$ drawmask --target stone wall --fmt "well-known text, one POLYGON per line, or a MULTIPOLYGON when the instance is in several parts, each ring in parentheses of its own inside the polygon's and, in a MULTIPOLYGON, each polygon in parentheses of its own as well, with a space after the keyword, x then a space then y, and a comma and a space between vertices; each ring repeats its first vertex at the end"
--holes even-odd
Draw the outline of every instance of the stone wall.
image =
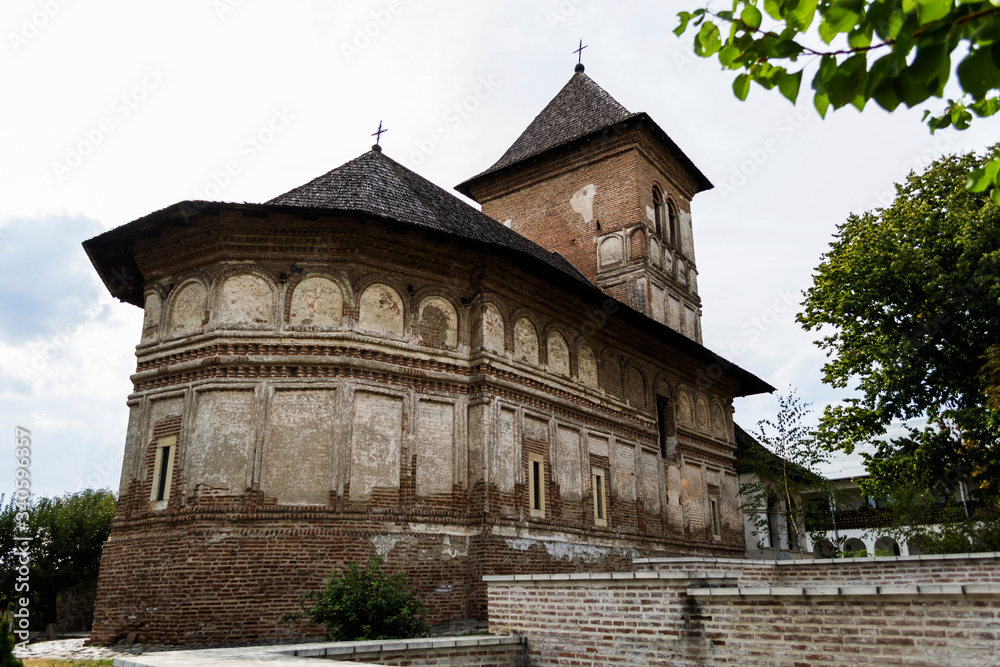
POLYGON ((638 564, 645 570, 633 573, 487 577, 491 632, 516 632, 528 637, 530 665, 757 665, 797 667, 807 665, 965 665, 978 667, 1000 662, 1000 553, 971 556, 860 559, 856 562, 758 562, 723 559, 676 559, 638 564))

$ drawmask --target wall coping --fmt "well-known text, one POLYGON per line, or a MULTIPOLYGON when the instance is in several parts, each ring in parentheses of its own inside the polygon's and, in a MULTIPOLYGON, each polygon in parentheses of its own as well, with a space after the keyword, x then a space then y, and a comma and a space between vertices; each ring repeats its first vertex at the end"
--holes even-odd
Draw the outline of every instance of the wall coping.
POLYGON ((481 579, 488 583, 540 582, 546 581, 614 581, 657 580, 727 579, 739 579, 742 573, 738 571, 710 570, 701 571, 673 572, 622 572, 576 573, 528 574, 508 575, 485 575, 481 579))
POLYGON ((357 667, 368 664, 379 664, 349 661, 350 656, 370 653, 489 646, 524 645, 526 638, 515 635, 473 635, 461 636, 369 641, 333 642, 287 645, 152 652, 139 656, 113 659, 115 667, 233 667, 264 662, 269 667, 305 667, 318 664, 313 658, 324 656, 344 656, 339 660, 328 660, 323 663, 323 667, 357 667))
POLYGON ((862 563, 869 564, 873 562, 938 562, 952 560, 1000 560, 1000 552, 975 552, 937 555, 897 556, 872 556, 845 558, 778 560, 748 559, 736 559, 716 557, 657 557, 633 559, 633 563, 638 565, 653 564, 669 564, 682 563, 699 564, 775 566, 826 565, 834 564, 845 565, 862 563))
POLYGON ((805 597, 822 596, 918 596, 941 595, 953 596, 978 595, 1000 595, 1000 583, 969 583, 963 584, 884 585, 830 586, 792 586, 747 588, 741 587, 709 588, 688 588, 687 595, 698 597, 762 597, 801 596, 805 597))

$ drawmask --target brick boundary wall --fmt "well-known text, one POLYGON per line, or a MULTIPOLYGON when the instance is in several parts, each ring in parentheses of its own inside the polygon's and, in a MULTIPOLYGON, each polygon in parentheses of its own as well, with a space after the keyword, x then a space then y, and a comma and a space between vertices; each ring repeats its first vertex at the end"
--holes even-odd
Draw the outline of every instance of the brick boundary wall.
POLYGON ((521 637, 458 636, 425 638, 305 644, 290 646, 252 647, 155 652, 135 657, 113 659, 115 667, 190 667, 194 665, 209 667, 216 665, 220 667, 265 663, 270 667, 358 667, 365 665, 480 667, 526 667, 525 642, 521 637))
POLYGON ((963 555, 811 562, 807 564, 710 558, 639 559, 635 565, 646 570, 630 573, 523 575, 487 578, 491 633, 515 632, 528 638, 529 665, 675 665, 689 667, 736 664, 799 667, 814 665, 891 665, 976 666, 1000 664, 1000 554, 963 555))

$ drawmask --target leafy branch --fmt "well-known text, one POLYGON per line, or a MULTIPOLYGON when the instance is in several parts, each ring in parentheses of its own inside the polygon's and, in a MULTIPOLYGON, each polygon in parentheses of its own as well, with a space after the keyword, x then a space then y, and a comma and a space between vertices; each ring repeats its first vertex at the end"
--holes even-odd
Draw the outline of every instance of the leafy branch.
MULTIPOLYGON (((937 116, 926 111, 923 120, 932 132, 948 127, 966 130, 975 117, 986 118, 1000 112, 1000 100, 994 92, 1000 88, 1000 3, 996 0, 733 0, 731 11, 713 11, 707 8, 680 12, 676 35, 682 35, 690 28, 699 28, 694 39, 694 52, 702 58, 716 57, 724 68, 740 72, 733 81, 733 91, 740 100, 746 100, 752 81, 769 90, 775 88, 794 104, 799 96, 805 67, 819 58, 819 64, 811 82, 814 106, 823 118, 831 107, 836 110, 849 104, 861 111, 871 99, 891 113, 901 104, 911 108, 933 97, 943 98, 944 90, 952 75, 952 55, 960 49, 966 53, 954 69, 963 94, 958 100, 950 100, 937 116), (819 38, 829 46, 837 39, 846 39, 848 46, 828 48, 807 46, 802 39, 815 23, 819 38), (773 27, 764 28, 765 13, 776 23, 773 27), (810 62, 794 67, 801 56, 810 56, 810 62), (888 49, 886 53, 875 59, 874 53, 888 49), (730 27, 726 38, 720 25, 730 27)), ((1000 203, 1000 155, 990 167, 971 174, 968 187, 978 192, 988 189, 994 202, 1000 203)))

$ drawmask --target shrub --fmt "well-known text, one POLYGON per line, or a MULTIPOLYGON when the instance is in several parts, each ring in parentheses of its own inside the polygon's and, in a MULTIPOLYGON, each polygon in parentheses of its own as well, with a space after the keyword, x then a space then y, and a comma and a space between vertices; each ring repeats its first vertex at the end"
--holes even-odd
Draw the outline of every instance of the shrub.
POLYGON ((371 558, 364 568, 352 563, 342 575, 332 571, 323 591, 308 591, 298 600, 303 613, 287 615, 286 619, 308 618, 325 626, 327 638, 337 641, 370 640, 413 637, 423 633, 425 625, 424 620, 426 609, 409 583, 405 572, 389 575, 382 570, 384 559, 379 556, 371 558))
POLYGON ((23 662, 14 656, 13 651, 15 643, 13 633, 13 625, 14 619, 12 613, 8 611, 4 611, 0 618, 0 667, 24 667, 23 662))

